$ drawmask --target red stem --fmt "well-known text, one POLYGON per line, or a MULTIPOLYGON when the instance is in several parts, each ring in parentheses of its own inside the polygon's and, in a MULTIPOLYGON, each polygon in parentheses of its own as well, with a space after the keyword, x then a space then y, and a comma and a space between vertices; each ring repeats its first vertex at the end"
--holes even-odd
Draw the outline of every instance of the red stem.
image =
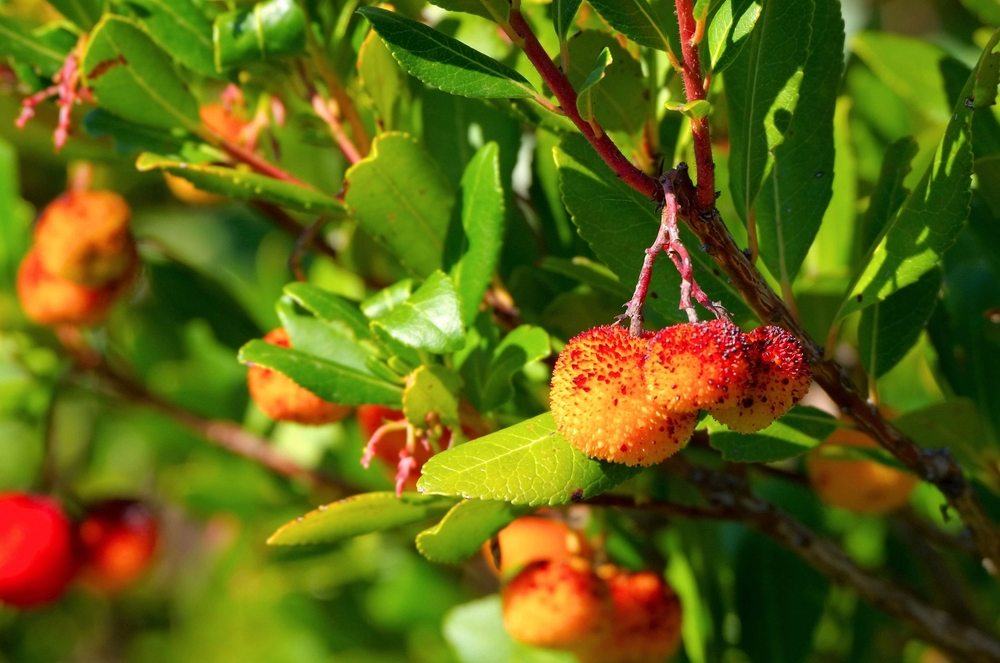
MULTIPOLYGON (((706 98, 705 84, 702 75, 696 34, 698 30, 693 14, 693 0, 675 0, 683 56, 682 73, 686 96, 689 102, 706 98)), ((715 197, 715 167, 712 151, 709 118, 705 116, 691 121, 697 171, 697 198, 699 207, 710 208, 714 206, 715 197)))
POLYGON ((545 51, 520 11, 512 10, 510 14, 510 23, 517 36, 523 41, 523 48, 525 53, 555 96, 564 112, 572 121, 619 178, 644 195, 653 198, 657 197, 659 188, 656 179, 643 172, 630 162, 607 135, 603 132, 598 134, 591 125, 581 117, 577 109, 577 95, 572 85, 563 73, 559 70, 545 51))

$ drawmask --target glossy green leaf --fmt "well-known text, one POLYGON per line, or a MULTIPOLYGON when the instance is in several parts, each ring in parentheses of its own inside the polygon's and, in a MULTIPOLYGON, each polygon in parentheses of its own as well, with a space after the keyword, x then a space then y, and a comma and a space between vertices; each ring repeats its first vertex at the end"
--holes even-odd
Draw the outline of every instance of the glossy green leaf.
POLYGON ((292 348, 302 353, 314 356, 357 371, 370 376, 376 376, 371 363, 377 359, 376 345, 359 340, 348 327, 339 322, 328 322, 304 313, 294 305, 290 299, 282 298, 276 307, 281 325, 289 335, 292 348))
POLYGON ((594 119, 593 94, 595 86, 603 80, 612 61, 612 56, 609 48, 605 47, 599 53, 592 69, 577 87, 577 109, 581 117, 585 120, 590 121, 594 119))
POLYGON ((467 325, 474 319, 496 269, 503 240, 505 215, 505 197, 500 178, 499 161, 499 150, 496 143, 491 142, 484 145, 469 162, 461 180, 459 205, 462 231, 448 241, 456 248, 448 252, 448 262, 453 265, 449 271, 460 301, 463 322, 467 325))
POLYGON ((372 325, 380 329, 397 341, 411 348, 437 353, 444 353, 459 349, 463 342, 464 333, 457 294, 449 277, 441 272, 435 272, 408 298, 374 321, 372 325))
POLYGON ((63 16, 83 30, 89 30, 100 20, 107 6, 106 0, 46 0, 51 5, 63 16))
POLYGON ((942 139, 929 166, 863 263, 863 269, 853 283, 841 308, 841 317, 870 306, 917 280, 940 263, 942 255, 953 244, 968 216, 972 168, 972 152, 970 142, 970 126, 974 110, 966 101, 972 92, 978 70, 1000 56, 995 50, 1000 36, 1000 30, 993 36, 959 97, 942 139))
POLYGON ((886 149, 883 158, 879 178, 871 195, 868 209, 863 217, 859 233, 858 249, 861 255, 865 255, 873 249, 876 241, 886 226, 895 215, 909 193, 903 183, 911 170, 912 161, 917 153, 917 144, 912 138, 906 137, 895 142, 886 149))
POLYGON ((483 408, 488 411, 501 406, 513 396, 512 380, 515 374, 522 370, 528 363, 542 360, 552 352, 548 333, 543 328, 527 325, 521 325, 506 335, 494 350, 479 386, 483 408))
POLYGON ((832 194, 834 156, 833 123, 836 98, 842 73, 844 29, 838 0, 810 0, 791 4, 767 3, 747 46, 725 74, 732 135, 730 187, 738 210, 745 220, 755 215, 761 256, 770 271, 783 282, 792 283, 818 231, 832 194))
POLYGON ((261 200, 305 212, 329 214, 339 216, 347 215, 344 207, 332 196, 307 186, 276 179, 240 168, 203 163, 188 163, 155 154, 144 153, 137 159, 136 168, 141 171, 161 170, 186 179, 202 190, 219 194, 239 200, 261 200))
POLYGON ((355 336, 360 339, 369 338, 371 334, 368 325, 368 320, 356 304, 316 286, 303 282, 292 282, 285 287, 284 292, 296 302, 322 320, 332 323, 341 323, 347 326, 355 336))
POLYGON ((456 95, 480 98, 516 98, 533 96, 535 92, 525 78, 511 68, 428 26, 395 13, 375 7, 365 7, 357 11, 368 19, 403 68, 428 86, 456 95))
POLYGON ((214 60, 216 69, 221 72, 242 65, 301 53, 305 50, 307 23, 305 13, 294 0, 265 0, 245 9, 238 9, 215 16, 213 24, 214 60))
POLYGON ((108 15, 92 30, 83 58, 82 67, 86 83, 93 93, 99 105, 115 114, 135 123, 166 129, 182 128, 196 132, 200 124, 197 102, 174 69, 171 57, 157 46, 139 25, 125 18, 108 15))
POLYGON ((428 415, 434 414, 442 425, 454 429, 460 428, 458 393, 461 385, 459 377, 445 367, 421 365, 407 377, 407 382, 403 395, 403 412, 407 420, 416 427, 424 428, 427 424, 428 415))
POLYGON ((635 133, 641 128, 649 112, 648 92, 639 62, 609 35, 591 30, 587 30, 576 34, 567 44, 569 63, 568 77, 580 94, 577 107, 588 121, 592 113, 605 131, 635 133))
POLYGON ((417 276, 425 276, 442 267, 445 248, 445 239, 454 203, 454 193, 437 166, 421 145, 408 135, 397 133, 384 133, 376 139, 368 156, 348 170, 346 177, 348 188, 345 201, 361 228, 385 245, 403 266, 417 276))
POLYGON ((662 3, 651 3, 646 0, 591 0, 590 4, 612 27, 640 45, 676 53, 680 52, 679 41, 672 3, 667 10, 662 3))
MULTIPOLYGON (((659 220, 653 203, 620 181, 580 136, 567 136, 555 151, 555 159, 559 169, 561 194, 581 237, 588 242, 598 258, 618 276, 622 283, 633 284, 638 276, 645 252, 656 236, 659 220)), ((691 249, 691 255, 700 284, 713 300, 720 300, 737 319, 748 319, 750 314, 742 299, 727 280, 718 276, 717 268, 705 253, 697 250, 699 243, 686 229, 682 229, 682 238, 691 249)), ((652 278, 651 291, 657 295, 646 302, 651 325, 687 319, 677 307, 680 278, 667 260, 658 264, 652 278)))
POLYGON ((836 421, 832 416, 812 407, 798 406, 763 430, 752 434, 742 434, 728 431, 720 427, 710 434, 710 444, 721 452, 724 460, 732 462, 772 462, 796 457, 805 453, 822 442, 837 426, 836 421))
POLYGON ((557 433, 551 414, 543 414, 435 455, 424 466, 418 489, 425 493, 459 496, 470 499, 500 500, 514 504, 535 506, 565 504, 589 498, 613 487, 634 475, 639 469, 593 460, 579 452, 557 433))
POLYGON ((706 36, 711 69, 716 73, 721 73, 735 60, 749 40, 748 38, 756 25, 762 10, 762 2, 758 0, 722 0, 717 6, 708 21, 706 36))
POLYGON ((447 10, 474 14, 492 21, 501 20, 506 20, 509 14, 510 5, 508 0, 430 0, 431 3, 447 10))
POLYGON ((883 301, 866 308, 862 313, 858 329, 859 351, 861 361, 870 375, 876 378, 881 377, 897 364, 917 341, 928 321, 937 301, 942 279, 941 270, 935 269, 923 275, 919 280, 893 293, 883 301))
POLYGON ((420 522, 447 511, 455 502, 450 499, 406 493, 399 497, 390 492, 374 492, 356 495, 320 507, 282 526, 267 541, 269 545, 308 545, 337 543, 353 537, 420 522))
POLYGON ((945 50, 927 40, 885 32, 863 32, 852 37, 852 47, 854 52, 886 86, 906 101, 910 108, 937 122, 946 122, 953 100, 948 100, 942 64, 948 59, 945 50))
POLYGON ((162 48, 187 67, 200 74, 211 76, 215 74, 212 37, 212 23, 198 5, 191 0, 123 0, 124 4, 132 10, 150 35, 162 48))
POLYGON ((368 318, 373 319, 384 315, 411 296, 414 289, 413 279, 403 279, 379 291, 361 302, 360 307, 362 311, 368 318))
POLYGON ((358 51, 357 62, 358 76, 373 105, 383 129, 390 131, 397 128, 401 102, 409 97, 406 77, 384 43, 372 29, 358 51))
POLYGON ((239 350, 240 363, 264 366, 285 374, 298 384, 326 400, 345 405, 379 404, 394 407, 401 406, 402 388, 385 380, 321 358, 294 350, 275 346, 260 340, 251 340, 239 350))
POLYGON ((17 62, 29 65, 35 68, 44 76, 51 76, 61 67, 73 44, 71 43, 65 48, 40 37, 17 22, 0 14, 0 57, 7 56, 11 57, 17 62))
POLYGON ((451 508, 445 516, 434 526, 420 533, 416 539, 416 545, 421 554, 429 560, 438 563, 459 564, 480 551, 483 543, 520 515, 526 512, 524 508, 519 508, 502 501, 474 500, 463 500, 451 508))
POLYGON ((565 41, 572 27, 582 1, 583 0, 552 0, 551 6, 552 18, 557 36, 561 41, 565 41))

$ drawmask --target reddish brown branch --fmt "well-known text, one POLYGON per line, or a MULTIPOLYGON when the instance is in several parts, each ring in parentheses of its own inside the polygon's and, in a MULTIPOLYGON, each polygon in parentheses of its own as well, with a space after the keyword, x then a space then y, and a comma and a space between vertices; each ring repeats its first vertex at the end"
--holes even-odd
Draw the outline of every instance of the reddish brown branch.
MULTIPOLYGON (((698 26, 693 15, 693 0, 675 0, 681 39, 682 61, 682 73, 687 101, 705 100, 706 90, 700 63, 698 47, 698 26)), ((690 118, 697 168, 697 198, 699 207, 705 209, 714 207, 715 193, 714 161, 712 152, 709 122, 709 117, 706 115, 699 118, 690 118)))
POLYGON ((331 103, 318 94, 314 94, 311 101, 313 107, 318 116, 325 122, 332 136, 348 162, 353 165, 363 159, 358 149, 347 135, 341 123, 338 110, 332 107, 331 103))

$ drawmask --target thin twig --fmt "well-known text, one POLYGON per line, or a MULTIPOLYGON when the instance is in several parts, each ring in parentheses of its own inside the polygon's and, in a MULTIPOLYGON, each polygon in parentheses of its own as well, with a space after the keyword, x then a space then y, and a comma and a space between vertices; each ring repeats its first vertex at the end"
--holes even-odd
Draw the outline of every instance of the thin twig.
POLYGON ((336 103, 325 99, 317 93, 312 96, 311 103, 314 110, 327 126, 332 136, 343 154, 350 164, 357 164, 362 158, 360 152, 347 135, 340 121, 339 110, 332 107, 336 103))

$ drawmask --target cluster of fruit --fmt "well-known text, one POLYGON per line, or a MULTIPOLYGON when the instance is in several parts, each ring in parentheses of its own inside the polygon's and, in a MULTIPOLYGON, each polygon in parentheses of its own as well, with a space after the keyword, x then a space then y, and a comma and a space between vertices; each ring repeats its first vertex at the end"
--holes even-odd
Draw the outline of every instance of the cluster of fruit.
POLYGON ((805 396, 811 381, 811 373, 800 342, 786 330, 773 326, 760 327, 747 334, 726 319, 677 325, 635 337, 619 325, 591 328, 570 340, 558 357, 551 381, 550 406, 558 430, 569 442, 592 458, 644 467, 660 462, 681 449, 693 433, 702 409, 735 431, 749 433, 763 429, 805 396))
POLYGON ((139 262, 135 243, 130 230, 130 208, 122 197, 111 191, 78 191, 66 193, 47 206, 41 215, 34 232, 32 248, 23 259, 18 274, 17 289, 22 308, 30 319, 44 325, 90 325, 102 322, 113 304, 128 287, 136 275, 139 262))
POLYGON ((148 569, 157 546, 158 526, 156 518, 142 503, 128 500, 109 500, 93 505, 78 524, 74 524, 55 500, 44 496, 22 493, 2 493, 0 497, 0 602, 19 608, 29 608, 50 603, 60 598, 75 578, 86 588, 105 595, 116 593, 132 585, 148 569))
POLYGON ((678 597, 660 576, 651 572, 630 572, 610 564, 593 565, 592 553, 582 535, 562 522, 537 516, 519 518, 501 531, 496 538, 497 570, 505 581, 502 591, 503 618, 506 629, 514 639, 529 645, 574 652, 583 663, 646 663, 664 660, 676 651, 680 643, 681 609, 678 597))

